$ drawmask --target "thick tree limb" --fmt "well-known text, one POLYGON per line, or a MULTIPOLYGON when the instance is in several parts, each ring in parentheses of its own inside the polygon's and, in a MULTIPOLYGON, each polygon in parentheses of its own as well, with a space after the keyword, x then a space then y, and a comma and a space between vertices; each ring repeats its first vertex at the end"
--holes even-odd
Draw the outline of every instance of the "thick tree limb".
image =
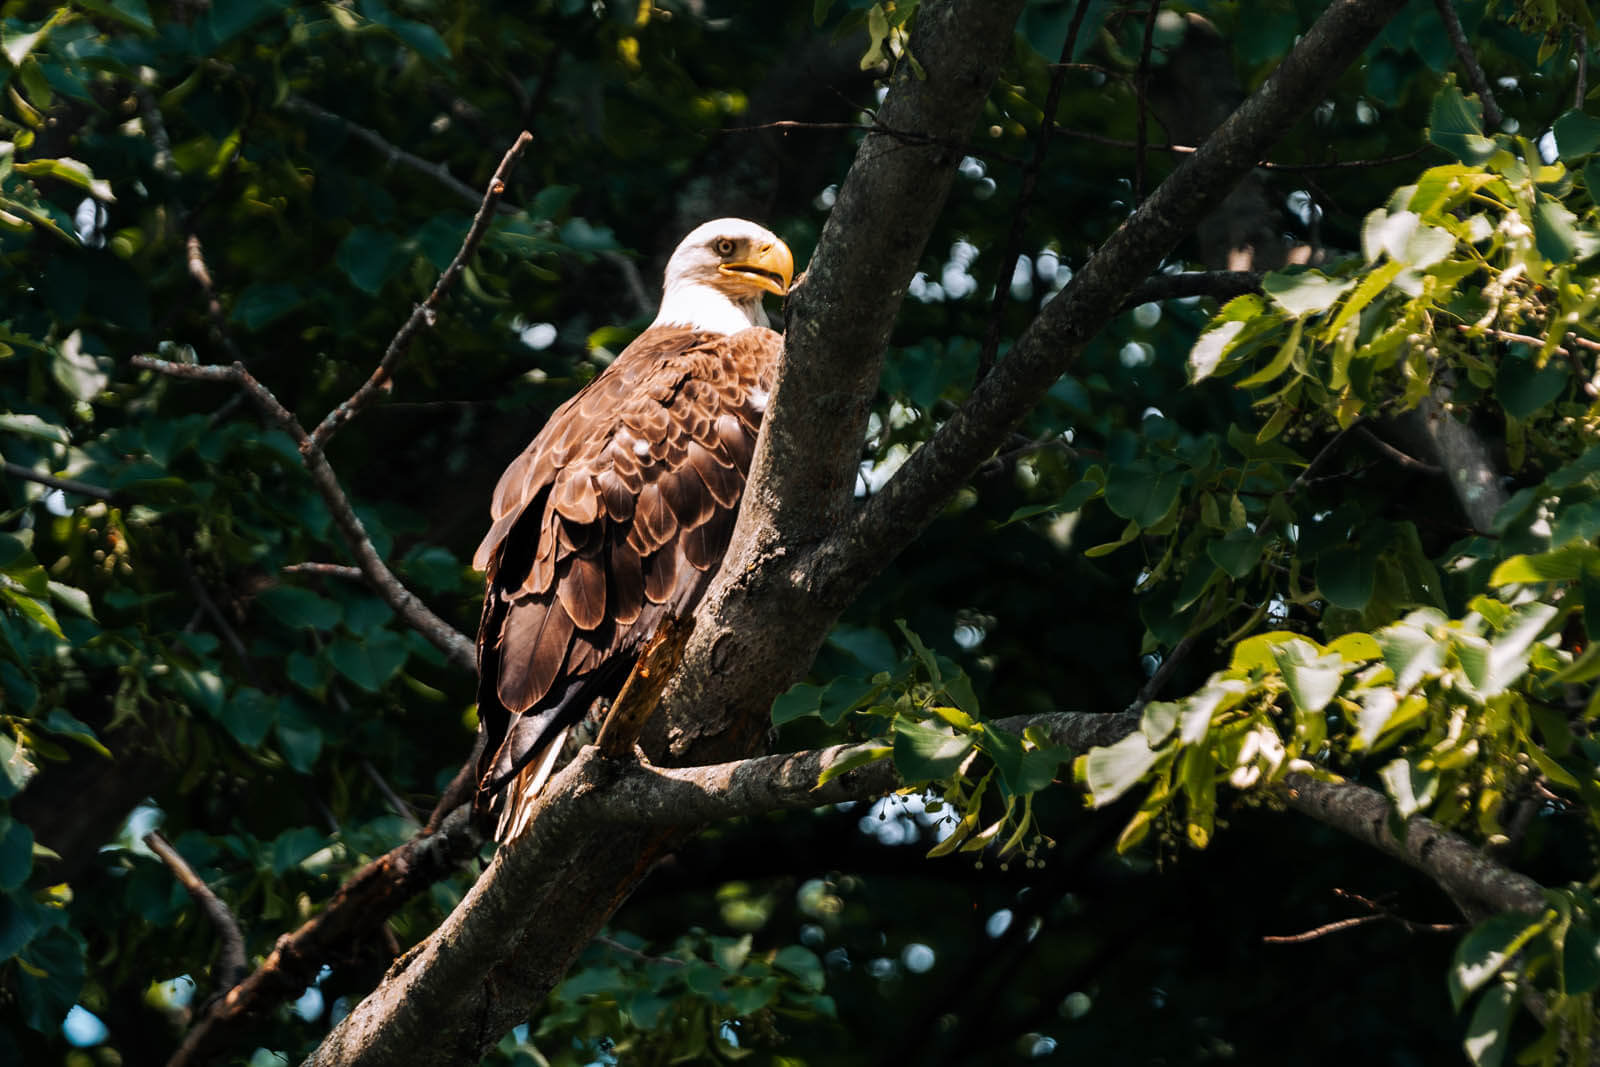
MULTIPOLYGON (((1333 3, 1264 86, 1161 186, 1047 308, 960 411, 863 510, 851 498, 859 446, 893 318, 948 190, 955 166, 1010 39, 1021 0, 923 0, 910 44, 927 77, 898 71, 879 115, 883 126, 924 136, 925 142, 868 134, 841 189, 802 286, 792 296, 785 353, 733 541, 718 578, 696 614, 697 628, 647 735, 646 749, 702 764, 738 759, 762 744, 771 698, 806 668, 838 610, 924 527, 1193 223, 1326 91, 1402 0, 1343 0, 1333 3)), ((354 1009, 307 1062, 315 1064, 471 1062, 536 1005, 656 859, 682 835, 678 830, 593 823, 594 795, 628 770, 587 757, 572 764, 548 787, 527 833, 499 851, 471 893, 407 964, 354 1009)))
POLYGON ((967 403, 915 454, 847 527, 834 534, 824 552, 836 558, 823 582, 831 598, 844 596, 931 521, 965 479, 1070 364, 1137 283, 1147 278, 1182 237, 1305 111, 1322 99, 1340 74, 1402 5, 1404 0, 1345 0, 1330 5, 1268 79, 1176 170, 1104 244, 1018 340, 1007 357, 972 393, 967 403))
MULTIPOLYGON (((500 851, 468 897, 436 933, 390 973, 379 993, 360 1004, 306 1063, 347 1067, 394 1062, 422 1065, 463 1062, 477 1056, 481 1042, 495 1040, 504 1021, 527 1008, 518 990, 485 978, 484 973, 509 975, 528 968, 515 946, 528 928, 550 921, 525 905, 543 896, 575 867, 551 859, 571 854, 574 842, 598 834, 611 837, 618 827, 695 826, 728 818, 877 798, 904 786, 889 759, 877 761, 817 785, 821 773, 856 748, 839 746, 692 768, 665 768, 609 759, 590 746, 549 783, 526 835, 500 851), (481 1030, 462 1021, 490 1019, 481 1030)), ((1538 911, 1545 905, 1537 883, 1496 863, 1467 842, 1421 817, 1406 821, 1403 839, 1391 834, 1389 802, 1373 790, 1352 783, 1320 781, 1296 775, 1278 791, 1290 806, 1420 870, 1453 896, 1501 910, 1538 911)), ((1138 714, 1057 713, 1001 719, 990 724, 1017 734, 1033 726, 1075 750, 1111 743, 1138 727, 1138 714)))

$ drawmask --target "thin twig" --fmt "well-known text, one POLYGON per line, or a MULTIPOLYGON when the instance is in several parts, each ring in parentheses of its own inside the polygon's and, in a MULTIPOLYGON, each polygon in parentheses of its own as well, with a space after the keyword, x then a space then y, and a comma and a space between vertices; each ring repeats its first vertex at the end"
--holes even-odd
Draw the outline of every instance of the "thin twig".
POLYGON ((360 568, 348 565, 319 562, 305 562, 282 567, 281 574, 300 574, 340 578, 348 580, 359 581, 363 580, 364 576, 360 568))
POLYGON ((400 582, 377 552, 321 448, 314 443, 292 413, 240 363, 229 366, 176 363, 143 355, 131 358, 131 365, 173 377, 235 385, 250 395, 268 419, 286 432, 300 447, 301 456, 316 487, 345 538, 367 582, 403 620, 441 650, 456 666, 469 671, 476 671, 476 644, 436 615, 400 582))
POLYGON ((411 806, 399 796, 368 759, 362 758, 361 763, 363 771, 373 782, 393 810, 415 828, 421 828, 421 823, 411 806))
POLYGON ((85 496, 108 502, 119 500, 122 496, 120 491, 107 489, 72 479, 64 478, 36 471, 22 465, 9 461, 4 461, 0 465, 6 475, 46 486, 50 488, 85 496))
POLYGON ((1348 929, 1380 920, 1385 916, 1370 914, 1335 921, 1299 934, 1289 935, 1264 935, 1261 940, 1265 943, 1276 944, 1293 944, 1306 943, 1348 929))
POLYGON ((338 125, 356 138, 383 154, 391 164, 399 163, 436 181, 470 203, 478 203, 481 195, 469 185, 454 177, 445 166, 419 157, 396 146, 376 132, 322 107, 301 96, 291 94, 283 103, 286 109, 338 125))
MULTIPOLYGON (((793 120, 778 120, 749 126, 720 128, 714 132, 721 134, 750 133, 772 130, 796 131, 800 130, 821 131, 854 131, 868 135, 875 134, 884 135, 908 145, 931 145, 949 147, 968 155, 972 149, 968 142, 933 137, 913 131, 902 130, 890 127, 880 122, 875 118, 868 124, 844 121, 817 122, 793 120)), ((993 159, 1015 165, 1024 163, 1019 157, 984 149, 982 154, 985 159, 993 159)))
POLYGON ((198 234, 192 232, 187 235, 185 242, 186 265, 188 272, 200 288, 206 300, 206 308, 216 340, 221 344, 233 360, 243 361, 243 356, 233 341, 226 327, 226 316, 216 292, 213 279, 198 234))
POLYGON ((657 963, 675 967, 687 966, 686 961, 670 957, 651 956, 610 937, 598 935, 593 939, 594 943, 600 945, 617 954, 645 963, 657 963))
MULTIPOLYGON (((1372 168, 1409 161, 1430 150, 1432 145, 1422 144, 1409 151, 1381 157, 1353 160, 1331 160, 1319 163, 1288 163, 1260 160, 1253 164, 1255 168, 1290 172, 1372 168)), ((1067 137, 1125 149, 1138 149, 1137 142, 1089 131, 1079 130, 1057 125, 1055 131, 1067 137)), ((1198 150, 1197 146, 1166 143, 1147 145, 1149 149, 1184 155, 1192 154, 1198 150)))
POLYGON ((1489 82, 1470 45, 1455 9, 1454 0, 1435 0, 1435 5, 1456 54, 1465 68, 1467 77, 1480 98, 1483 107, 1485 128, 1491 133, 1502 125, 1503 115, 1493 96, 1489 82))
POLYGON ((1385 441, 1367 427, 1363 426, 1356 430, 1366 441, 1374 446, 1388 458, 1403 468, 1420 473, 1438 476, 1445 473, 1444 469, 1413 457, 1385 441))
POLYGON ((601 257, 616 267, 623 279, 639 315, 654 315, 655 305, 651 300, 640 271, 634 261, 620 252, 610 251, 601 253, 601 257))
POLYGON ((172 845, 157 831, 150 831, 142 840, 165 864, 200 907, 217 932, 219 941, 217 958, 213 973, 217 996, 222 997, 237 986, 246 973, 245 943, 239 924, 226 905, 194 871, 172 845))
POLYGON ((532 140, 532 135, 524 130, 508 150, 490 180, 475 218, 455 257, 439 278, 426 299, 417 306, 390 342, 379 364, 367 381, 347 400, 330 411, 310 435, 310 446, 322 448, 338 429, 374 399, 390 382, 392 369, 403 355, 413 335, 424 325, 433 326, 440 301, 462 271, 486 233, 510 173, 532 140))
POLYGON ((1126 709, 1128 713, 1140 713, 1163 690, 1179 666, 1193 648, 1197 640, 1197 636, 1189 633, 1179 640, 1170 653, 1165 656, 1156 670, 1141 689, 1133 703, 1126 709))
POLYGON ((1155 26, 1161 10, 1160 0, 1151 0, 1146 15, 1139 63, 1135 80, 1136 100, 1136 144, 1134 164, 1135 168, 1133 198, 1135 205, 1144 200, 1146 169, 1146 149, 1148 137, 1148 117, 1147 94, 1155 26))
POLYGON ((1090 4, 1088 0, 1079 0, 1062 47, 1061 65, 1053 75, 1044 104, 1044 120, 1041 124, 1032 155, 1023 168, 1019 192, 992 297, 987 332, 979 357, 976 378, 981 381, 992 369, 998 350, 1005 306, 1021 255, 1027 215, 1032 203, 1055 121, 1059 98, 1067 70, 1065 65, 1074 51, 1078 34, 1090 4))
POLYGON ((1350 426, 1342 429, 1335 433, 1308 465, 1304 471, 1284 490, 1285 495, 1291 496, 1313 482, 1316 474, 1327 463, 1342 444, 1349 433, 1359 425, 1359 420, 1350 426))
POLYGON ((180 555, 179 559, 187 582, 199 608, 211 622, 236 658, 252 685, 260 689, 260 683, 244 643, 212 598, 188 559, 180 555))

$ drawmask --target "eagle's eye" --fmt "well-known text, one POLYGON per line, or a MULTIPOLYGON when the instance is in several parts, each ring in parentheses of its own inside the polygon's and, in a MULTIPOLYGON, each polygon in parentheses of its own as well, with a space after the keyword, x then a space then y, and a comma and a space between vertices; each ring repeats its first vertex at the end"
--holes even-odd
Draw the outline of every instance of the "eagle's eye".
POLYGON ((716 239, 712 245, 713 250, 718 256, 725 257, 732 254, 735 250, 737 244, 730 238, 722 237, 716 239))

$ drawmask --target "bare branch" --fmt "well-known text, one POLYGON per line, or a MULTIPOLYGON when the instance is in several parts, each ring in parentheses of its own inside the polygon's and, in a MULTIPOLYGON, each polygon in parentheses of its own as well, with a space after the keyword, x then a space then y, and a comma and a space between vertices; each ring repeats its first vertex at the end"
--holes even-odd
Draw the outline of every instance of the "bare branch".
POLYGON ((1021 253, 1026 219, 1036 191, 1038 177, 1043 165, 1051 134, 1054 129, 1060 94, 1081 27, 1090 5, 1089 0, 1078 0, 1043 107, 1043 117, 1032 155, 1024 166, 1017 202, 1013 212, 991 303, 987 333, 979 356, 976 375, 979 381, 988 374, 996 358, 1003 322, 1003 313, 1021 253))
POLYGON ((194 871, 172 845, 158 831, 152 831, 143 838, 144 842, 162 861, 191 895, 216 930, 219 941, 216 964, 213 976, 219 998, 236 987, 246 972, 245 944, 238 922, 226 905, 194 871))
MULTIPOLYGON (((1351 160, 1331 160, 1319 163, 1293 163, 1258 160, 1254 165, 1257 169, 1297 172, 1348 169, 1367 169, 1409 161, 1431 150, 1430 144, 1422 144, 1411 150, 1386 156, 1351 160)), ((1079 130, 1057 125, 1056 131, 1065 137, 1136 151, 1139 147, 1137 142, 1089 131, 1079 130)), ((1149 148, 1178 155, 1189 155, 1199 150, 1194 145, 1167 143, 1146 146, 1149 148)))
POLYGON ((1275 944, 1296 944, 1307 943, 1349 929, 1380 920, 1383 916, 1375 914, 1371 914, 1334 921, 1296 935, 1265 935, 1261 939, 1264 943, 1275 944))
POLYGON ((1223 302, 1243 294, 1259 292, 1263 275, 1256 271, 1232 271, 1221 270, 1186 272, 1172 274, 1158 273, 1140 283, 1128 296, 1122 306, 1126 309, 1145 303, 1193 297, 1208 297, 1223 302))
POLYGON ((356 581, 364 581, 364 576, 360 568, 346 565, 321 562, 303 562, 282 567, 283 574, 300 574, 338 578, 356 581))
POLYGON ((440 302, 475 252, 487 231, 510 174, 532 140, 532 135, 524 130, 505 154, 490 180, 472 224, 453 260, 441 274, 428 296, 419 304, 391 340, 379 364, 367 381, 348 399, 329 412, 301 446, 303 451, 308 447, 323 448, 334 433, 389 386, 393 369, 403 355, 413 335, 425 324, 432 326, 440 302))
POLYGON ((1149 113, 1147 98, 1155 27, 1161 10, 1160 0, 1150 0, 1145 16, 1139 63, 1135 80, 1136 100, 1136 140, 1135 147, 1133 195, 1135 203, 1142 201, 1145 193, 1146 171, 1146 153, 1149 113))
POLYGON ((207 314, 211 321, 214 338, 224 349, 232 360, 243 362, 244 358, 226 327, 226 316, 216 292, 213 279, 198 234, 191 232, 185 239, 185 257, 188 273, 200 288, 205 299, 207 314))
POLYGON ((1464 67, 1469 81, 1480 98, 1484 112, 1485 129, 1492 132, 1503 124, 1503 115, 1492 93, 1488 80, 1471 47, 1458 17, 1453 0, 1435 0, 1435 6, 1458 58, 1464 67))
POLYGON ((340 126, 352 136, 377 150, 392 164, 398 163, 430 178, 470 203, 477 204, 481 195, 470 186, 454 177, 445 166, 419 157, 396 146, 376 132, 322 107, 301 96, 291 94, 282 104, 286 109, 340 126))
POLYGON ((1402 468, 1419 473, 1434 475, 1441 475, 1445 473, 1443 468, 1417 459, 1404 452, 1385 441, 1366 426, 1357 427, 1358 434, 1365 440, 1402 468))
POLYGON ((468 809, 462 806, 443 822, 438 832, 424 831, 367 864, 347 880, 320 914, 280 939, 261 966, 203 1011, 166 1067, 180 1067, 209 1062, 249 1020, 300 994, 328 961, 348 956, 383 930, 389 917, 429 886, 454 872, 476 852, 481 840, 471 826, 468 809))
POLYGON ((268 418, 299 444, 303 462, 369 584, 407 624, 418 631, 460 668, 476 671, 476 644, 432 612, 420 599, 406 589, 378 554, 320 447, 313 443, 293 414, 240 363, 228 366, 177 363, 146 356, 135 356, 130 361, 134 366, 173 377, 235 385, 250 397, 268 418))
POLYGON ((90 497, 97 500, 112 502, 121 499, 122 495, 119 491, 107 489, 72 479, 64 478, 33 470, 20 464, 4 460, 0 465, 0 469, 8 476, 32 482, 65 492, 90 497))
POLYGON ((373 783, 388 803, 392 810, 415 828, 421 828, 422 824, 412 807, 403 798, 399 796, 368 759, 364 758, 360 761, 363 771, 373 783))

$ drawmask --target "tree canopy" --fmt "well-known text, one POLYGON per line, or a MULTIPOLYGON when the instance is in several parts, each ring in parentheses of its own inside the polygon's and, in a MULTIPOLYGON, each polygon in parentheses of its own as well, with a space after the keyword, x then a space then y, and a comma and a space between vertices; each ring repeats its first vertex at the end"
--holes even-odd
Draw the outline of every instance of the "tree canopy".
POLYGON ((1600 129, 1587 80, 1599 29, 1585 2, 977 0, 400 2, 15 0, 0 15, 0 967, 0 1062, 821 1063, 1202 1062, 1561 1063, 1593 1058, 1600 969, 1600 650, 1600 327, 1600 129), (651 320, 665 254, 696 223, 731 214, 780 233, 808 270, 783 307, 786 351, 728 560, 701 608, 660 646, 648 693, 618 700, 645 722, 582 751, 548 786, 530 832, 498 850, 481 840, 449 785, 472 756, 478 575, 470 566, 496 477, 545 419, 651 320))

